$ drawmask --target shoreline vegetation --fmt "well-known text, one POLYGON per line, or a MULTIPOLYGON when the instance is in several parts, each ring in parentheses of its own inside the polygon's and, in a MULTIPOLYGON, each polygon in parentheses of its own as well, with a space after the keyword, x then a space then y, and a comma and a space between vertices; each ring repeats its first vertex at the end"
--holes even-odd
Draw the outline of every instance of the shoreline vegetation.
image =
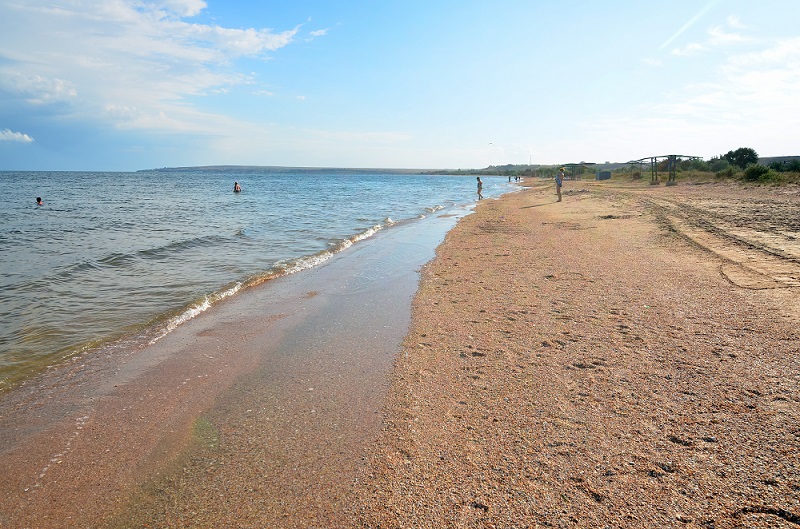
POLYGON ((479 169, 430 171, 423 174, 439 174, 489 175, 515 177, 553 178, 562 166, 568 168, 567 179, 579 180, 608 179, 634 182, 648 179, 653 183, 662 183, 668 181, 671 170, 676 180, 699 182, 735 182, 778 185, 787 184, 800 184, 800 156, 758 158, 754 151, 752 157, 744 159, 734 158, 731 151, 729 159, 722 157, 715 157, 707 161, 677 156, 674 168, 670 168, 670 162, 666 156, 654 157, 653 161, 645 159, 624 163, 588 163, 584 162, 554 165, 520 165, 510 164, 479 169))
POLYGON ((480 169, 401 169, 295 167, 222 165, 161 168, 142 170, 137 172, 208 171, 244 173, 270 171, 276 172, 305 171, 309 173, 322 172, 338 174, 355 174, 378 171, 389 174, 454 175, 475 175, 545 178, 553 178, 562 166, 569 167, 567 178, 581 180, 599 178, 600 172, 608 174, 602 178, 635 182, 645 179, 658 184, 666 181, 671 170, 677 180, 700 182, 737 182, 774 185, 800 184, 800 156, 788 156, 760 158, 753 149, 741 148, 718 157, 713 157, 707 161, 696 157, 677 156, 672 169, 666 155, 621 163, 593 163, 585 162, 548 165, 534 164, 519 164, 493 165, 480 169))
MULTIPOLYGON (((565 181, 563 202, 557 203, 551 181, 525 178, 522 191, 482 202, 448 232, 434 259, 424 266, 413 303, 410 326, 386 382, 371 389, 386 398, 381 414, 366 413, 347 427, 326 423, 324 413, 333 405, 352 410, 358 382, 342 384, 328 371, 347 349, 331 351, 323 364, 300 367, 285 383, 299 390, 293 401, 284 401, 272 381, 248 375, 246 387, 233 375, 252 371, 259 343, 249 333, 262 326, 280 333, 286 315, 265 316, 255 303, 246 313, 254 325, 235 337, 224 319, 199 333, 206 340, 225 339, 242 353, 233 369, 224 366, 224 395, 213 398, 218 355, 194 355, 174 399, 145 412, 139 400, 158 401, 151 379, 114 387, 112 394, 126 405, 116 416, 123 434, 111 432, 91 414, 73 413, 61 431, 42 441, 51 461, 18 466, 41 475, 31 490, 19 488, 19 472, 3 473, 0 522, 11 527, 320 527, 343 528, 568 526, 754 528, 797 524, 800 517, 800 386, 800 334, 799 188, 791 184, 764 195, 734 182, 713 180, 704 185, 651 186, 641 180, 565 181), (333 453, 352 453, 347 468, 329 462, 315 432, 322 427, 340 431, 333 453), (185 428, 142 421, 149 411, 177 415, 185 428), (304 411, 273 437, 262 437, 290 408, 304 411), (133 462, 122 471, 106 463, 104 449, 133 462), (81 477, 94 497, 76 496, 69 477, 81 477), (90 483, 108 483, 108 469, 116 470, 114 486, 95 491, 90 483)), ((152 376, 167 385, 180 364, 152 376)), ((313 289, 306 300, 321 300, 324 289, 313 289)), ((34 433, 16 432, 16 442, 34 433)))

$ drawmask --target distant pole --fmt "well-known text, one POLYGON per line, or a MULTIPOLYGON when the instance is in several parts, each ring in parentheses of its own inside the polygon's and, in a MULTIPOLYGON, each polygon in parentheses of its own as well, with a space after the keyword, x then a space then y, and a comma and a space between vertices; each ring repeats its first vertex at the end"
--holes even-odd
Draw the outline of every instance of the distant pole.
POLYGON ((676 185, 676 173, 678 162, 678 155, 668 155, 668 165, 669 175, 667 185, 669 186, 676 185))
POLYGON ((657 157, 651 157, 650 161, 651 169, 651 180, 650 185, 659 185, 657 170, 657 157))

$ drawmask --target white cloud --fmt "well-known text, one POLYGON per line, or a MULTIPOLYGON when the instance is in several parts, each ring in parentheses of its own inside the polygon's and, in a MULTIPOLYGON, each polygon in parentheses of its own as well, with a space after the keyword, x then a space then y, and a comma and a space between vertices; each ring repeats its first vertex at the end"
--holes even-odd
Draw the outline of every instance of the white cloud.
POLYGON ((747 26, 741 22, 740 18, 734 15, 732 15, 727 18, 727 22, 729 26, 735 29, 747 29, 747 26))
POLYGON ((709 49, 706 45, 698 43, 691 43, 681 48, 677 48, 673 49, 671 53, 674 55, 683 56, 692 55, 697 53, 709 49))
POLYGON ((681 48, 676 48, 671 51, 672 55, 687 56, 717 48, 731 45, 752 42, 752 39, 737 31, 729 31, 729 29, 744 29, 738 18, 732 16, 727 18, 726 25, 716 25, 709 28, 706 33, 707 37, 704 42, 698 42, 690 43, 681 48))
POLYGON ((67 103, 73 116, 88 120, 103 118, 120 127, 153 127, 180 131, 195 127, 200 131, 208 130, 194 112, 187 111, 189 97, 224 93, 233 87, 254 83, 254 75, 236 71, 236 60, 243 57, 261 58, 292 43, 300 26, 277 32, 268 29, 250 28, 240 29, 193 23, 185 19, 199 14, 207 7, 203 0, 76 0, 53 3, 48 0, 11 1, 0 4, 0 26, 4 33, 0 51, 0 89, 31 104, 67 103))
POLYGON ((708 30, 709 40, 709 44, 713 47, 747 42, 751 40, 740 33, 730 32, 726 31, 722 26, 714 26, 708 30))
POLYGON ((163 8, 183 17, 189 17, 198 15, 206 7, 206 3, 202 0, 165 0, 160 2, 156 2, 156 5, 161 5, 163 8))
POLYGON ((728 68, 740 70, 769 66, 776 68, 785 68, 789 70, 796 70, 800 61, 800 37, 797 37, 778 41, 768 48, 752 52, 731 57, 728 63, 728 68))
POLYGON ((661 103, 640 108, 634 117, 607 117, 596 120, 586 128, 592 131, 615 130, 613 141, 602 139, 592 145, 598 152, 611 151, 620 145, 627 147, 640 145, 641 153, 631 153, 631 157, 670 154, 666 152, 651 152, 647 144, 665 146, 672 153, 709 156, 745 145, 754 148, 762 155, 796 154, 796 141, 792 132, 800 128, 800 99, 796 96, 800 91, 800 36, 764 44, 758 50, 736 53, 720 59, 721 65, 710 73, 710 81, 691 82, 674 88, 661 103), (702 145, 712 152, 697 152, 697 145, 702 145))
POLYGON ((222 28, 217 26, 193 25, 179 23, 174 26, 176 33, 188 41, 196 40, 200 43, 204 42, 215 45, 220 50, 228 53, 231 57, 242 56, 254 56, 266 51, 274 51, 290 44, 298 30, 298 27, 278 34, 274 34, 267 30, 245 29, 234 29, 222 28))
POLYGON ((23 97, 29 104, 40 105, 57 102, 74 100, 77 95, 77 91, 72 82, 57 78, 47 78, 37 74, 26 75, 10 71, 6 77, 0 77, 0 88, 23 97))
POLYGON ((317 37, 326 35, 328 33, 329 29, 320 29, 322 30, 311 31, 310 34, 311 37, 317 37))
POLYGON ((13 132, 9 129, 0 130, 0 141, 5 141, 25 143, 29 143, 34 142, 33 138, 26 134, 18 132, 13 132))

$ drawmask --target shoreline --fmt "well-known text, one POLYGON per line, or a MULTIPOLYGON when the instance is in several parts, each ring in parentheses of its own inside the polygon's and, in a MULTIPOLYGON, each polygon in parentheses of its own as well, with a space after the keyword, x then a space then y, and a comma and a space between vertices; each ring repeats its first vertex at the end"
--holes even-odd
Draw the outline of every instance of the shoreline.
MULTIPOLYGON (((420 247, 398 238, 393 245, 365 244, 353 249, 379 253, 338 259, 302 278, 287 276, 287 298, 276 299, 272 287, 203 315, 149 352, 164 355, 155 369, 138 363, 134 354, 113 376, 130 378, 122 385, 80 389, 61 409, 68 418, 62 433, 49 436, 51 463, 45 477, 54 488, 38 490, 40 504, 16 490, 9 471, 0 480, 5 499, 0 507, 0 526, 195 527, 430 527, 543 526, 778 527, 800 513, 800 439, 793 425, 800 423, 800 353, 797 349, 800 297, 793 278, 800 280, 800 248, 791 236, 800 195, 795 189, 766 196, 722 185, 659 187, 566 181, 563 202, 557 204, 550 182, 533 181, 531 188, 482 202, 447 233, 406 291, 409 319, 399 323, 395 342, 376 359, 372 353, 378 338, 362 318, 384 321, 403 312, 385 297, 408 287, 379 283, 384 274, 370 266, 417 254, 420 247), (102 480, 109 470, 90 450, 78 459, 78 444, 89 441, 121 458, 136 458, 143 473, 116 473, 120 485, 102 480), (89 505, 74 483, 59 489, 60 472, 73 472, 90 491, 108 485, 102 505, 89 505), (358 273, 375 287, 351 290, 330 281, 353 274, 351 261, 365 265, 358 273), (787 234, 778 244, 742 231, 731 210, 757 228, 787 234), (98 425, 99 415, 80 412, 87 398, 119 422, 98 425), (736 253, 725 233, 752 240, 748 252, 736 253), (52 514, 71 505, 54 524, 32 515, 30 509, 52 514), (330 324, 345 308, 352 334, 330 324), (219 361, 218 349, 235 350, 236 363, 219 361), (177 359, 165 349, 168 345, 193 356, 177 359), (709 218, 720 219, 712 233, 701 230, 709 218), (769 218, 753 216, 767 201, 769 218), (155 390, 178 385, 168 398, 155 390)), ((32 409, 47 410, 51 388, 32 409)))
MULTIPOLYGON (((154 344, 182 325, 201 315, 218 303, 247 290, 258 287, 276 279, 302 272, 321 266, 359 242, 368 240, 383 230, 420 220, 418 217, 378 224, 334 241, 329 248, 307 255, 285 259, 260 272, 220 286, 215 290, 183 303, 183 306, 168 309, 151 317, 150 322, 136 324, 137 330, 129 333, 118 331, 107 336, 98 336, 84 342, 75 344, 58 351, 22 362, 15 366, 0 366, 0 396, 28 384, 36 384, 36 380, 46 376, 51 369, 61 370, 65 364, 72 362, 82 363, 87 357, 112 355, 114 351, 143 348, 154 344)), ((428 213, 435 216, 440 209, 428 213)), ((466 206, 451 206, 457 210, 466 206)))
MULTIPOLYGON (((192 190, 181 194, 181 207, 174 208, 173 194, 160 192, 163 176, 130 173, 93 176, 82 171, 64 178, 41 172, 9 177, 10 192, 1 202, 8 213, 8 235, 0 243, 0 251, 5 254, 0 305, 0 393, 43 368, 104 345, 118 351, 122 340, 149 341, 235 289, 318 264, 330 255, 395 224, 414 221, 439 209, 473 202, 475 184, 461 177, 394 176, 380 173, 339 175, 323 172, 310 179, 294 172, 262 172, 228 177, 209 172, 174 173, 169 188, 192 190), (49 189, 46 207, 36 207, 23 190, 33 185, 49 189), (230 192, 234 179, 245 185, 242 194, 230 192), (89 181, 95 193, 84 194, 89 181)), ((486 187, 492 195, 509 189, 496 178, 486 187)))
POLYGON ((793 213, 800 202, 797 188, 765 194, 730 186, 643 187, 566 181, 563 202, 556 204, 552 185, 542 185, 481 208, 451 231, 425 270, 413 307, 412 326, 394 369, 382 435, 370 453, 369 464, 356 489, 351 527, 790 527, 800 519, 800 365, 797 325, 800 320, 800 247, 793 213))
POLYGON ((208 516, 239 517, 236 512, 263 498, 261 515, 283 520, 283 496, 296 497, 289 510, 323 511, 331 506, 311 492, 337 488, 342 478, 363 463, 349 448, 371 441, 380 426, 380 409, 392 360, 408 327, 411 300, 418 284, 418 268, 434 256, 435 247, 467 208, 463 208, 383 231, 303 273, 287 275, 223 301, 147 347, 79 359, 3 396, 0 407, 0 464, 5 470, 0 478, 0 527, 129 527, 133 522, 143 526, 160 517, 185 516, 169 502, 183 503, 208 492, 208 516), (218 487, 231 493, 221 509, 218 490, 206 486, 213 472, 221 482, 218 487), (198 480, 181 481, 196 471, 198 480), (264 481, 255 488, 251 480, 264 481))

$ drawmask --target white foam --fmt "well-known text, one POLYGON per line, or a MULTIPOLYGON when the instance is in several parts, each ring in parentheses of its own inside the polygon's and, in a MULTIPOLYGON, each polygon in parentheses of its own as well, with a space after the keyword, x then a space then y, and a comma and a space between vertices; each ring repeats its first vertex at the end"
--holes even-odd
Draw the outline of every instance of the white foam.
POLYGON ((242 288, 242 283, 237 283, 229 289, 214 294, 210 296, 206 296, 202 301, 190 307, 182 313, 168 321, 164 329, 159 335, 152 339, 149 343, 151 345, 165 336, 179 326, 209 309, 213 303, 233 295, 242 288))
MULTIPOLYGON (((376 225, 337 243, 332 250, 322 252, 312 256, 304 257, 289 261, 283 261, 275 264, 275 268, 280 272, 276 275, 289 275, 318 266, 328 260, 336 254, 347 249, 355 243, 369 238, 379 231, 383 229, 383 225, 376 225)), ((148 343, 153 344, 181 325, 201 314, 207 310, 216 302, 235 294, 243 287, 242 283, 238 283, 232 287, 224 291, 206 297, 200 302, 192 306, 182 313, 168 321, 162 332, 148 343)), ((385 225, 390 226, 396 223, 392 219, 387 217, 384 221, 385 225)))

